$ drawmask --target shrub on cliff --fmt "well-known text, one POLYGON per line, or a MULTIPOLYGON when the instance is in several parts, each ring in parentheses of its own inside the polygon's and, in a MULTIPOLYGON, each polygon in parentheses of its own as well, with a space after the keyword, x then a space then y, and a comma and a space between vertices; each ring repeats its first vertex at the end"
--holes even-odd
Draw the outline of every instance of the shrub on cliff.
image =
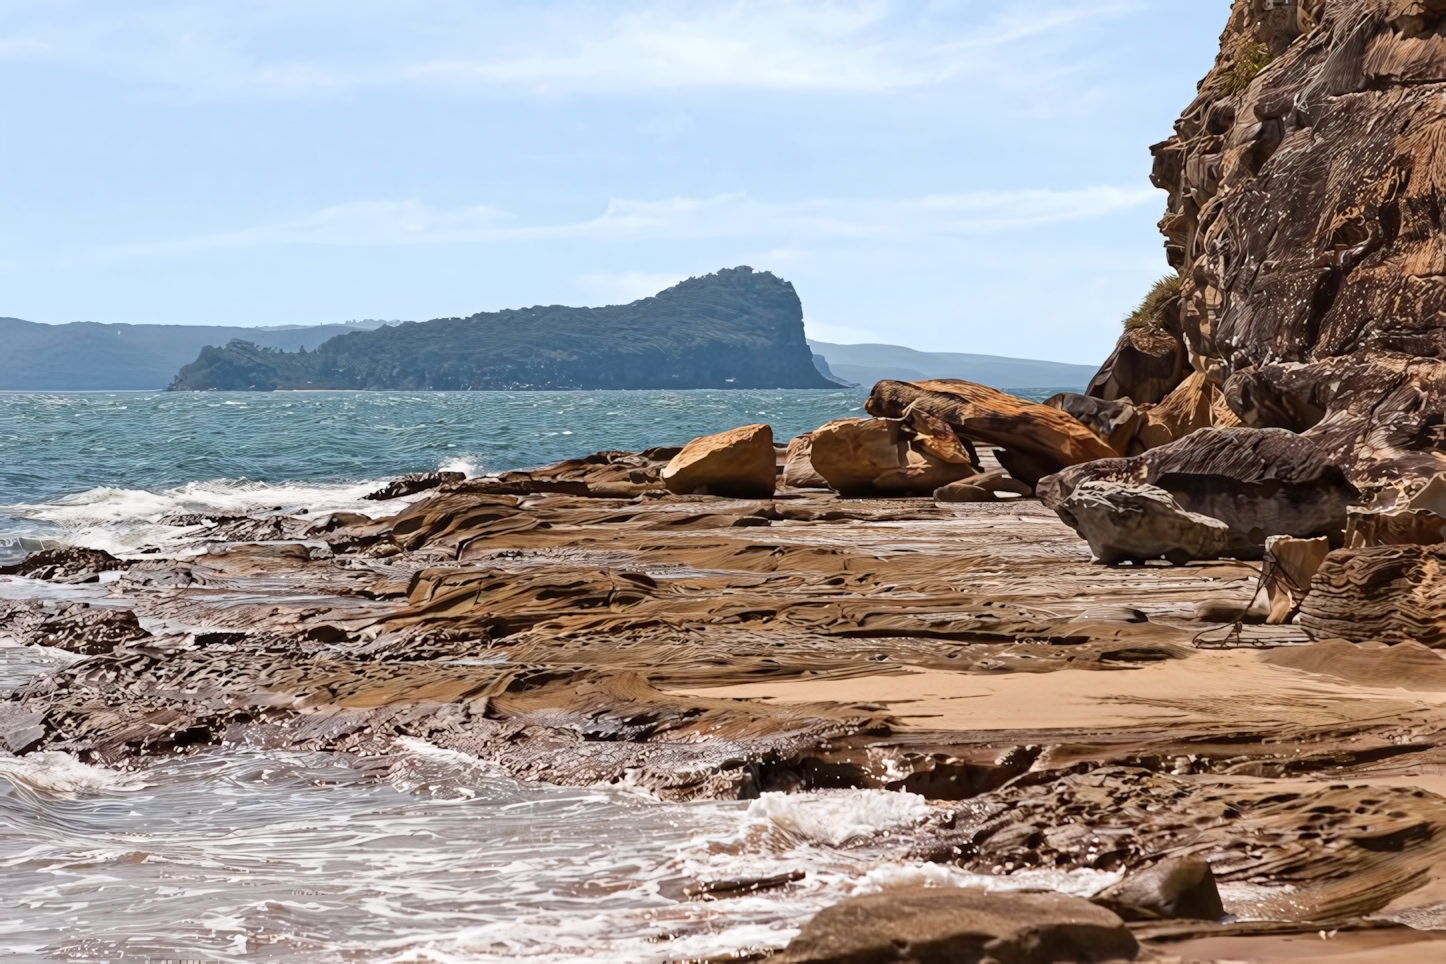
POLYGON ((1235 51, 1231 68, 1221 76, 1221 88, 1227 94, 1234 94, 1244 91, 1252 81, 1271 60, 1269 49, 1263 44, 1252 40, 1241 44, 1235 51))
POLYGON ((1179 294, 1182 279, 1177 273, 1158 279, 1140 303, 1123 321, 1124 328, 1128 331, 1147 328, 1169 328, 1166 313, 1167 306, 1179 294))

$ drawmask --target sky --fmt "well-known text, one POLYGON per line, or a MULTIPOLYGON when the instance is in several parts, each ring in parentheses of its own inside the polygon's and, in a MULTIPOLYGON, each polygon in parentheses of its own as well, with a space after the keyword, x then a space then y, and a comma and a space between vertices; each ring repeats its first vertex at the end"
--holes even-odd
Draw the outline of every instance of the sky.
POLYGON ((1165 139, 1213 59, 1229 0, 514 0, 3 0, 0 20, 0 315, 49 322, 281 325, 443 317, 538 304, 605 305, 640 299, 684 278, 746 263, 794 282, 813 339, 1095 363, 1111 349, 1122 317, 1167 268, 1156 225, 1165 197, 1149 185, 1149 144, 1165 139))

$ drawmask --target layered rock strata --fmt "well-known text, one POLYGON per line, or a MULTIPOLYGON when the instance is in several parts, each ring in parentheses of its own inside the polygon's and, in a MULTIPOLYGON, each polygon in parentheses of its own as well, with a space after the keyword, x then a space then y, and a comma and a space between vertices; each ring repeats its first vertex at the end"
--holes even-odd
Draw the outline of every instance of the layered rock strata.
POLYGON ((1427 478, 1446 469, 1446 327, 1446 229, 1440 197, 1446 189, 1440 99, 1446 88, 1446 9, 1432 0, 1301 0, 1295 3, 1235 0, 1218 57, 1169 139, 1154 146, 1153 182, 1169 193, 1162 225, 1169 262, 1180 272, 1178 309, 1172 318, 1195 370, 1206 373, 1247 426, 1288 428, 1312 439, 1361 486, 1372 487, 1427 478))

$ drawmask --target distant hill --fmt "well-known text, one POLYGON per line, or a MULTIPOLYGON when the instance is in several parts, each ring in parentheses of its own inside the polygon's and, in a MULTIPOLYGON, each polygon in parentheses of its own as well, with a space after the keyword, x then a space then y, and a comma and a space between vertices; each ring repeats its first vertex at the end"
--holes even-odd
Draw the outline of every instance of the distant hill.
POLYGON ((13 318, 0 318, 0 390, 19 391, 111 390, 155 390, 165 388, 180 367, 196 357, 204 346, 224 344, 234 338, 245 338, 260 346, 290 351, 315 347, 333 336, 381 324, 377 322, 309 327, 258 328, 170 325, 111 325, 83 322, 56 325, 40 324, 13 318))
POLYGON ((1083 389, 1097 370, 1093 366, 975 354, 919 351, 904 347, 880 344, 839 345, 809 340, 810 349, 826 360, 828 368, 835 377, 867 387, 883 379, 911 381, 929 378, 959 378, 1003 389, 1083 389))
POLYGON ((332 338, 312 351, 284 352, 243 340, 205 349, 178 373, 169 390, 265 390, 290 389, 435 390, 822 388, 836 387, 816 369, 804 335, 801 303, 791 283, 744 266, 688 280, 628 305, 587 308, 540 306, 358 331, 332 338))

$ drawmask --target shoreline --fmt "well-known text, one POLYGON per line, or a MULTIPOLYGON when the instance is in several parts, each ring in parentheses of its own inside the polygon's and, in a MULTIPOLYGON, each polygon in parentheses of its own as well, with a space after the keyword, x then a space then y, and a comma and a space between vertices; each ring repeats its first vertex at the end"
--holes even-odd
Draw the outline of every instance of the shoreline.
MULTIPOLYGON (((1074 532, 1032 498, 949 505, 922 498, 847 499, 823 490, 795 489, 769 501, 671 493, 644 485, 629 497, 498 491, 514 484, 475 478, 378 506, 376 520, 343 512, 229 517, 195 533, 189 546, 128 557, 103 586, 108 609, 72 610, 54 600, 31 609, 6 600, 0 622, 18 639, 86 640, 102 625, 123 641, 29 685, 0 706, 12 752, 58 751, 122 771, 145 761, 250 747, 341 754, 367 773, 386 769, 404 738, 472 756, 521 780, 568 786, 626 785, 665 800, 731 799, 847 788, 921 793, 938 813, 914 831, 911 859, 926 867, 1007 812, 1038 824, 1044 842, 1022 847, 1013 835, 989 834, 944 863, 981 874, 1098 868, 1103 838, 1116 854, 1102 866, 1125 873, 1175 852, 1216 853, 1227 912, 1279 921, 1287 936, 1239 936, 1263 948, 1323 923, 1379 913, 1417 924, 1436 907, 1410 898, 1432 893, 1439 844, 1425 838, 1397 852, 1319 844, 1319 807, 1389 823, 1446 816, 1446 800, 1407 787, 1446 788, 1446 748, 1414 735, 1446 728, 1446 682, 1408 689, 1267 663, 1271 653, 1319 647, 1295 627, 1244 626, 1237 649, 1198 649, 1198 637, 1230 628, 1193 619, 1201 600, 1245 607, 1259 567, 1231 560, 1104 568, 1074 532), (1263 830, 1258 850, 1226 857, 1237 831, 1211 817, 1223 797, 1263 830), (1070 817, 1088 780, 1115 802, 1070 817), (1170 794, 1172 819, 1144 818, 1158 793, 1170 794), (1327 881, 1343 873, 1361 884, 1349 898, 1327 881)), ((1185 940, 1237 940, 1226 925, 1200 922, 1149 945, 1163 952, 1185 940)), ((1400 939, 1390 930, 1360 932, 1351 942, 1400 939)))

